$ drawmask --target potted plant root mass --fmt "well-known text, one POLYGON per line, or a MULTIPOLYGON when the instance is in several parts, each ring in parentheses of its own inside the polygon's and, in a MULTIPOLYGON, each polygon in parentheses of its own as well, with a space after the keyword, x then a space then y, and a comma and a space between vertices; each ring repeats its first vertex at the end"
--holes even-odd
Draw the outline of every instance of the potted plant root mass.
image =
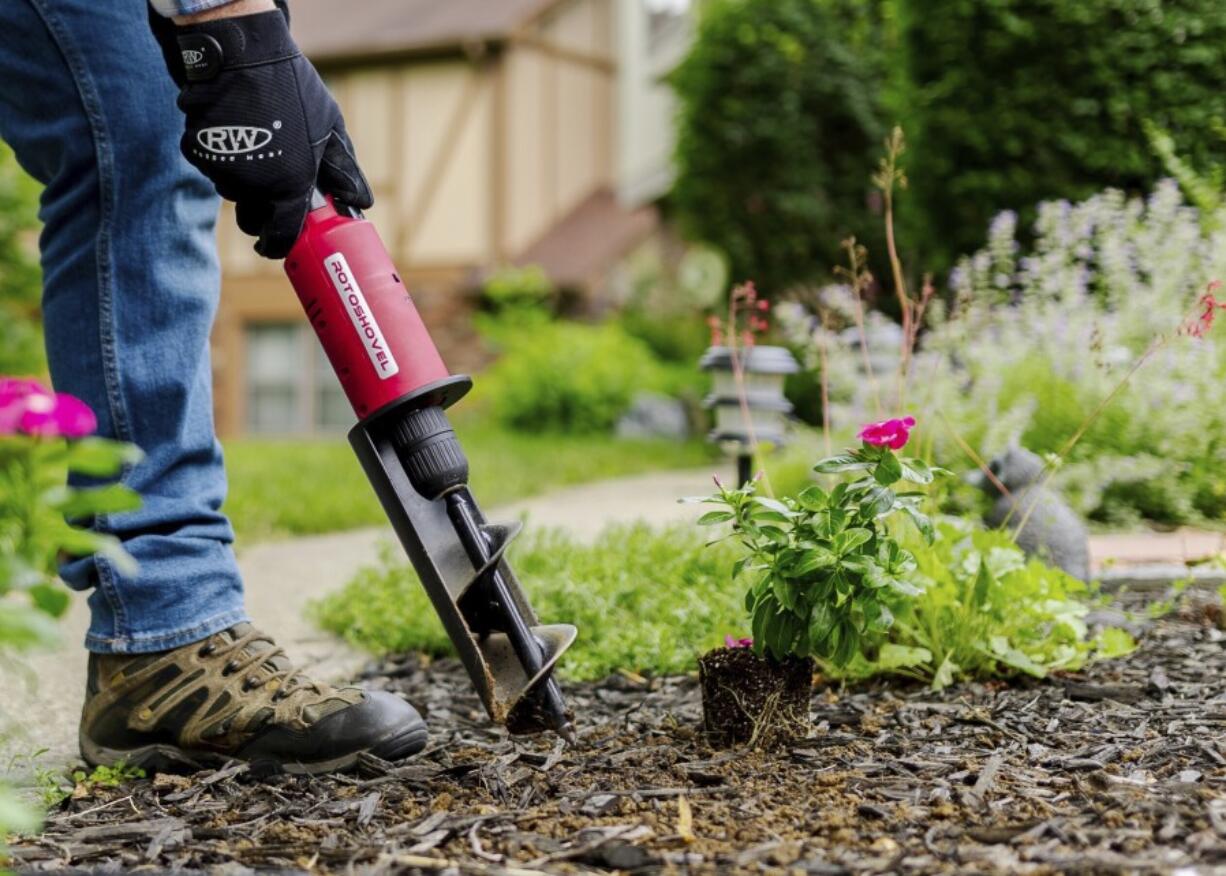
POLYGON ((860 433, 861 447, 822 461, 814 468, 819 474, 842 476, 842 481, 829 490, 814 484, 796 495, 777 499, 758 495, 758 481, 731 490, 716 480, 720 492, 701 501, 720 507, 700 517, 700 526, 731 526, 729 537, 738 540, 747 552, 733 567, 733 575, 749 581, 745 604, 751 616, 752 639, 726 639, 726 645, 699 658, 705 729, 716 743, 770 747, 808 734, 812 674, 818 662, 839 669, 883 641, 899 609, 920 592, 913 581, 916 559, 891 535, 892 518, 908 516, 930 542, 933 527, 919 507, 926 494, 916 489, 899 489, 900 484, 923 486, 932 482, 935 472, 922 461, 894 454, 906 444, 915 422, 911 417, 867 425, 860 433))

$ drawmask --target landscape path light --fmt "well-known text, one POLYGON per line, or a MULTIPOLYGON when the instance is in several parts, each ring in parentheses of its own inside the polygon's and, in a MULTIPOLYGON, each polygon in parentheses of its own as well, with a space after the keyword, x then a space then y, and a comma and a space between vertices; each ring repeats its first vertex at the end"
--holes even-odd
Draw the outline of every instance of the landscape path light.
POLYGON ((714 427, 707 438, 737 458, 738 487, 752 479, 753 456, 760 445, 782 446, 786 439, 786 429, 793 407, 784 394, 785 379, 800 370, 799 364, 789 350, 783 347, 755 345, 734 350, 727 346, 711 346, 700 360, 700 368, 713 374, 713 389, 704 402, 704 407, 714 412, 714 427), (734 356, 738 359, 742 370, 744 399, 736 374, 734 356))

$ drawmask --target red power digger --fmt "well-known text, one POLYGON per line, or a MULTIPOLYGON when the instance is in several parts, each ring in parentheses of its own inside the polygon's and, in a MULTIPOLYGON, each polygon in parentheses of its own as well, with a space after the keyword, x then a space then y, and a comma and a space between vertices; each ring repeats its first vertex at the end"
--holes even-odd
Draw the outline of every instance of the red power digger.
POLYGON ((520 526, 488 523, 468 487, 469 465, 445 412, 472 388, 470 377, 450 374, 374 226, 359 214, 316 193, 302 233, 285 262, 285 270, 359 420, 348 437, 492 720, 518 735, 552 730, 572 744, 576 741, 571 718, 553 674, 556 663, 578 634, 571 624, 540 624, 504 555, 520 526))

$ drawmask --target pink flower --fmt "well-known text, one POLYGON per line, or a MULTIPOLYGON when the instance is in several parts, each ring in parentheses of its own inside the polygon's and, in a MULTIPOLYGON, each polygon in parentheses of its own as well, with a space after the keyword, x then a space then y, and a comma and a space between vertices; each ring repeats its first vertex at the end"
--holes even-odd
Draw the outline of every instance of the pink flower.
POLYGON ((725 635, 725 646, 730 649, 747 649, 753 646, 753 638, 736 638, 730 635, 725 635))
POLYGON ((907 444, 911 431, 916 424, 915 417, 908 416, 904 418, 893 419, 865 425, 856 436, 869 445, 881 447, 888 447, 893 450, 899 450, 907 444))
POLYGON ((71 395, 54 393, 35 380, 12 378, 0 378, 0 435, 24 434, 33 436, 79 438, 91 434, 97 427, 96 417, 87 405, 71 395))
POLYGON ((1221 287, 1221 281, 1213 281, 1207 288, 1199 303, 1201 311, 1197 317, 1188 321, 1181 329, 1182 333, 1197 338, 1202 338, 1212 329, 1216 315, 1217 309, 1226 309, 1226 302, 1217 301, 1214 293, 1221 287))

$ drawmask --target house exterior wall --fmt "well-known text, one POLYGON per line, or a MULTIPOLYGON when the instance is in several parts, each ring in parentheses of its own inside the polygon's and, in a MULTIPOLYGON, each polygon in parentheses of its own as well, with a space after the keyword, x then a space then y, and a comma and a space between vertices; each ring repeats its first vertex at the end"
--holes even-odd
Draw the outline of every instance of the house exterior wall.
MULTIPOLYGON (((597 189, 618 186, 626 175, 626 136, 619 138, 619 118, 646 105, 619 103, 619 68, 627 48, 616 9, 638 0, 571 0, 557 4, 496 46, 472 52, 383 60, 371 65, 320 66, 343 109, 359 156, 377 198, 370 213, 453 370, 471 370, 485 361, 470 326, 471 296, 466 294, 476 273, 516 257, 597 189)), ((241 434, 248 419, 247 336, 254 325, 307 325, 279 265, 259 258, 234 223, 232 207, 226 205, 219 223, 219 245, 224 271, 222 303, 213 342, 218 428, 223 435, 241 434)), ((651 134, 635 128, 631 139, 638 150, 651 134)))

